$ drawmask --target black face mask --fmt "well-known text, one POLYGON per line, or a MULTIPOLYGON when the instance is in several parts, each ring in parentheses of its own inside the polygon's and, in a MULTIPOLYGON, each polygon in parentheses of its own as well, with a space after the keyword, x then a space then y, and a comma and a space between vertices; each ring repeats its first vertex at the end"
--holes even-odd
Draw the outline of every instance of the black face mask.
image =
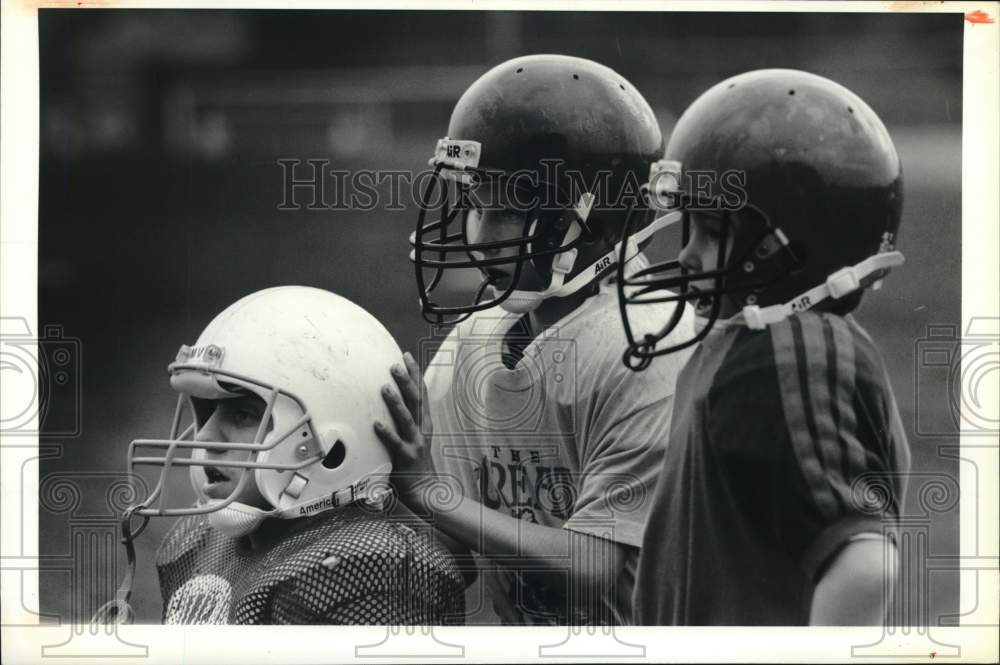
POLYGON ((467 180, 450 177, 445 166, 438 164, 421 196, 416 229, 410 236, 411 252, 423 317, 430 323, 438 325, 460 322, 475 312, 496 307, 506 300, 517 288, 525 261, 531 261, 539 274, 546 274, 554 256, 574 249, 591 238, 586 222, 575 208, 556 210, 542 208, 543 196, 528 197, 531 204, 523 211, 524 222, 520 236, 509 240, 473 243, 469 239, 469 213, 480 207, 473 191, 483 182, 502 182, 507 175, 502 172, 466 168, 467 180), (478 268, 484 275, 470 303, 462 305, 444 305, 434 300, 433 296, 447 270, 478 268), (484 300, 488 287, 495 283, 487 268, 505 266, 513 268, 509 287, 484 300), (514 249, 518 252, 513 256, 486 258, 475 254, 514 249), (567 230, 572 223, 580 223, 585 231, 566 242, 567 230), (436 219, 428 221, 428 210, 439 211, 436 219))
MULTIPOLYGON (((780 229, 773 228, 762 215, 763 224, 743 224, 737 233, 733 211, 723 210, 716 266, 723 266, 709 271, 693 272, 684 267, 679 260, 665 261, 626 276, 623 263, 620 259, 617 280, 620 312, 627 341, 623 362, 630 369, 640 372, 649 366, 653 358, 676 352, 697 344, 707 336, 720 315, 724 298, 731 297, 739 304, 755 305, 758 293, 783 278, 800 264, 780 229), (673 313, 665 325, 657 331, 637 338, 627 308, 657 303, 676 303, 673 313), (708 311, 705 325, 691 338, 666 346, 658 346, 680 325, 686 304, 708 311), (692 282, 712 280, 712 288, 705 290, 691 288, 692 282), (732 256, 726 261, 730 238, 734 238, 732 256)), ((684 210, 675 212, 682 224, 682 245, 687 246, 690 236, 690 213, 684 210)), ((624 226, 621 246, 624 253, 632 232, 630 220, 624 226)))

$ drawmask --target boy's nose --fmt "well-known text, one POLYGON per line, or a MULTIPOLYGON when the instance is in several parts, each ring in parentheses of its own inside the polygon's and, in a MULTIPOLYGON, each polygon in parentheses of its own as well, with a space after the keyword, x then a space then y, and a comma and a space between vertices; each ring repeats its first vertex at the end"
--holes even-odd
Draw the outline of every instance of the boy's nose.
MULTIPOLYGON (((484 225, 481 223, 475 226, 479 228, 470 228, 467 232, 467 241, 472 245, 483 243, 491 242, 488 231, 483 228, 484 225)), ((476 250, 471 254, 482 256, 487 250, 476 250)))
POLYGON ((702 272, 702 266, 699 253, 695 247, 693 242, 689 241, 684 247, 678 257, 678 260, 682 268, 689 272, 702 272))
MULTIPOLYGON (((195 441, 214 441, 227 442, 213 415, 202 427, 198 429, 197 433, 194 438, 195 441)), ((210 453, 213 451, 207 451, 210 453)))
MULTIPOLYGON (((485 249, 473 250, 468 253, 476 260, 479 261, 490 260, 503 257, 503 252, 510 251, 499 248, 487 248, 485 249)), ((477 244, 487 242, 492 242, 495 240, 484 237, 484 234, 480 234, 477 238, 470 238, 470 244, 477 244)))

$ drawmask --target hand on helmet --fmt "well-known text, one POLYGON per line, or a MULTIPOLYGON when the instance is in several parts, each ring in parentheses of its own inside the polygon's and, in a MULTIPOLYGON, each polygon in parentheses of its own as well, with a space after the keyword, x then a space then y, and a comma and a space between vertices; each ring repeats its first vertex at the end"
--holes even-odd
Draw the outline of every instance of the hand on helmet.
POLYGON ((434 478, 435 471, 430 452, 430 443, 432 427, 424 384, 417 363, 408 351, 404 356, 405 365, 394 365, 391 369, 397 390, 386 384, 382 389, 382 396, 395 423, 395 430, 377 420, 374 424, 375 432, 387 449, 393 462, 392 481, 404 502, 415 499, 421 484, 434 478))

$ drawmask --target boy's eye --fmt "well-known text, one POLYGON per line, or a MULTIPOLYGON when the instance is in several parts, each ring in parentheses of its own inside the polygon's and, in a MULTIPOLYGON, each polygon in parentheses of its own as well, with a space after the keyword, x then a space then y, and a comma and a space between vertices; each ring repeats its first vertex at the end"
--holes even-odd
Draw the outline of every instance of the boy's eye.
POLYGON ((714 225, 706 224, 697 224, 694 228, 694 232, 696 236, 700 236, 715 241, 720 240, 722 236, 721 229, 714 225))
POLYGON ((237 425, 241 427, 254 427, 260 422, 260 416, 256 411, 249 409, 239 409, 236 413, 234 419, 237 425))
POLYGON ((714 216, 702 215, 695 219, 693 226, 696 233, 712 240, 720 240, 723 236, 723 220, 714 216))

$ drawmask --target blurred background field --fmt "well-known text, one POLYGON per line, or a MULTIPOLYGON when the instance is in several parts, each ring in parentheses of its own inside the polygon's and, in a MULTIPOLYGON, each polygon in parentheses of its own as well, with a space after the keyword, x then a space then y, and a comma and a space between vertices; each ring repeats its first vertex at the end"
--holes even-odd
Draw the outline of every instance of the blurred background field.
MULTIPOLYGON (((905 175, 904 220, 899 242, 908 262, 888 279, 883 292, 867 299, 858 316, 882 347, 913 449, 915 469, 907 510, 923 534, 922 556, 908 563, 897 609, 899 622, 935 624, 960 610, 957 572, 927 570, 927 561, 958 552, 957 461, 941 454, 941 446, 955 445, 947 372, 918 365, 929 326, 960 324, 962 16, 947 15, 353 11, 40 11, 41 79, 39 325, 59 325, 66 336, 79 339, 79 374, 71 379, 81 401, 52 398, 48 418, 82 423, 79 437, 53 438, 41 465, 41 610, 64 620, 83 620, 112 592, 121 569, 109 570, 99 560, 115 543, 95 534, 108 525, 106 494, 113 475, 123 469, 128 442, 134 437, 166 435, 174 402, 164 371, 181 343, 191 343, 213 315, 242 295, 271 285, 306 284, 333 290, 368 308, 408 350, 432 332, 420 317, 406 239, 415 221, 416 209, 404 191, 402 210, 279 210, 285 178, 277 159, 326 159, 334 169, 423 169, 461 91, 488 68, 518 54, 553 52, 592 58, 615 69, 645 93, 667 135, 679 114, 700 92, 727 76, 762 67, 798 67, 835 79, 863 97, 884 119, 901 154, 905 175), (72 473, 76 495, 58 494, 72 473)), ((169 522, 154 519, 141 539, 134 604, 141 622, 158 622, 161 608, 152 555, 169 522)), ((938 345, 949 346, 948 328, 936 328, 938 345)))

